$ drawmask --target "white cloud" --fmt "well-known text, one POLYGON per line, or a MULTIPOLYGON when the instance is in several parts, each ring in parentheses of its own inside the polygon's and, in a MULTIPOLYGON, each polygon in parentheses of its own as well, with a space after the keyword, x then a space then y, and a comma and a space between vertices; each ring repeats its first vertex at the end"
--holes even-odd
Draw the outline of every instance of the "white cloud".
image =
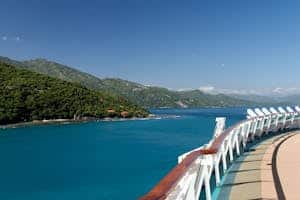
POLYGON ((274 93, 278 93, 279 94, 283 92, 283 88, 278 87, 276 88, 275 88, 271 91, 274 93))
POLYGON ((272 91, 272 93, 274 93, 276 95, 284 95, 282 96, 287 95, 296 94, 300 94, 300 88, 292 87, 288 88, 276 87, 278 88, 274 88, 272 91))
POLYGON ((214 93, 215 91, 215 87, 213 86, 207 85, 209 86, 202 86, 198 88, 200 91, 207 93, 214 93))
POLYGON ((17 42, 21 41, 22 40, 20 36, 16 36, 11 39, 17 42))
POLYGON ((231 94, 248 95, 252 95, 271 96, 283 96, 296 94, 300 94, 300 87, 298 88, 294 87, 286 88, 281 87, 271 88, 248 89, 235 89, 221 88, 217 88, 213 86, 209 85, 207 86, 203 86, 199 87, 199 90, 206 93, 215 94, 231 94))
POLYGON ((181 88, 179 89, 176 90, 180 92, 183 91, 188 91, 193 89, 191 88, 181 88))
POLYGON ((23 39, 19 36, 16 36, 12 37, 4 35, 3 37, 2 35, 1 39, 4 41, 14 41, 18 42, 22 40, 23 39))

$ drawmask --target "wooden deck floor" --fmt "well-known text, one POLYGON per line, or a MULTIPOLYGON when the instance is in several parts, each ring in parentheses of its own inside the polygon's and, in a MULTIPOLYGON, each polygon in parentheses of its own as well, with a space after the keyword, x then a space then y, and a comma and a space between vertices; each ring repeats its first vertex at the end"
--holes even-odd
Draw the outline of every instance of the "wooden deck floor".
POLYGON ((299 132, 291 132, 287 134, 278 135, 264 140, 251 148, 241 156, 237 160, 226 174, 223 184, 219 188, 218 199, 221 200, 231 199, 229 200, 243 200, 274 199, 278 199, 278 193, 276 185, 278 186, 278 181, 276 184, 276 177, 274 180, 274 169, 272 169, 273 165, 276 166, 280 181, 283 186, 283 193, 286 194, 287 199, 300 199, 300 191, 298 188, 298 196, 292 195, 290 196, 285 193, 290 193, 294 194, 297 187, 296 181, 300 179, 300 136, 299 132), (274 154, 277 146, 277 150, 276 156, 277 154, 277 166, 273 164, 274 162, 274 154), (297 170, 297 178, 291 168, 297 170), (293 179, 287 178, 294 175, 293 179), (297 157, 298 154, 298 159, 294 160, 295 156, 297 157), (294 183, 294 187, 290 186, 294 183), (286 155, 293 154, 290 156, 286 155))

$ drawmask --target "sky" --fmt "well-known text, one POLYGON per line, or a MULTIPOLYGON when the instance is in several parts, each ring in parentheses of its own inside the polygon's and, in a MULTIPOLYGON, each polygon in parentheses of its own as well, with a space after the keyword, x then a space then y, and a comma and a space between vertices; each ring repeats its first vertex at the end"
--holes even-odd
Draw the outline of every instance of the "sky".
POLYGON ((287 94, 300 93, 300 1, 278 0, 194 0, 100 0, 96 1, 88 0, 0 0, 0 55, 20 60, 43 58, 65 64, 100 77, 117 77, 149 85, 161 86, 177 90, 198 89, 209 92, 271 94, 287 94))

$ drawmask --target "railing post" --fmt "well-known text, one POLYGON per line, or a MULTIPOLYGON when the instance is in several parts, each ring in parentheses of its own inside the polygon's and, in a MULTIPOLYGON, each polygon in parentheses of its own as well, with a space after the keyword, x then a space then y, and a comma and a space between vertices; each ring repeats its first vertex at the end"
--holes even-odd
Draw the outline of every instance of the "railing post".
POLYGON ((260 123, 261 125, 260 119, 257 119, 256 122, 256 126, 255 124, 253 135, 253 140, 254 138, 257 134, 258 130, 260 130, 260 123))
POLYGON ((270 129, 272 120, 272 116, 268 116, 268 120, 267 129, 266 133, 268 134, 270 129))
POLYGON ((187 189, 185 190, 187 191, 185 197, 189 200, 197 200, 197 198, 198 188, 195 188, 195 186, 200 187, 198 186, 200 185, 196 184, 198 180, 198 174, 200 171, 201 165, 199 161, 198 166, 197 164, 197 160, 195 163, 197 166, 195 166, 196 168, 194 172, 195 173, 190 174, 186 182, 188 183, 186 184, 185 184, 187 189))
POLYGON ((224 173, 227 169, 226 156, 226 150, 224 146, 224 143, 221 148, 222 150, 222 160, 223 168, 224 172, 223 170, 224 173))
POLYGON ((248 122, 246 125, 245 127, 244 125, 244 132, 245 130, 244 137, 244 142, 243 140, 244 148, 246 144, 248 139, 251 127, 252 122, 248 122))
POLYGON ((239 140, 239 136, 240 128, 237 128, 237 130, 235 132, 234 140, 236 148, 236 151, 237 155, 240 155, 239 140))
POLYGON ((295 113, 291 113, 292 116, 291 121, 291 125, 293 125, 295 117, 295 113))
POLYGON ((258 120, 256 119, 254 119, 251 123, 251 127, 250 132, 251 130, 251 139, 253 142, 256 132, 256 128, 258 124, 258 120))
POLYGON ((221 156, 219 160, 217 157, 216 162, 214 162, 214 166, 216 181, 216 182, 217 187, 220 183, 220 176, 219 167, 219 163, 221 160, 221 156))
POLYGON ((234 161, 233 160, 233 145, 231 139, 232 141, 232 136, 230 136, 228 143, 228 147, 230 162, 234 161))
POLYGON ((284 115, 283 120, 283 126, 285 129, 287 115, 286 113, 282 114, 284 115))
POLYGON ((258 118, 256 127, 255 132, 255 137, 258 133, 259 134, 261 133, 259 131, 262 129, 260 128, 262 123, 261 119, 259 119, 258 118))
POLYGON ((259 136, 260 138, 262 134, 263 134, 266 120, 266 117, 263 117, 261 120, 260 127, 260 131, 259 136))
POLYGON ((204 181, 205 183, 205 184, 206 200, 211 200, 211 194, 210 183, 210 179, 208 166, 206 166, 206 173, 204 181))
POLYGON ((300 128, 300 112, 297 112, 296 124, 296 128, 300 128))
POLYGON ((276 115, 275 124, 276 129, 278 127, 279 115, 276 115))
POLYGON ((261 136, 263 132, 265 121, 265 117, 264 117, 260 119, 260 129, 259 127, 260 131, 259 136, 261 136))
POLYGON ((294 120, 295 122, 293 123, 295 123, 294 127, 297 128, 299 128, 299 121, 300 123, 299 116, 299 112, 296 112, 295 116, 296 115, 294 120))

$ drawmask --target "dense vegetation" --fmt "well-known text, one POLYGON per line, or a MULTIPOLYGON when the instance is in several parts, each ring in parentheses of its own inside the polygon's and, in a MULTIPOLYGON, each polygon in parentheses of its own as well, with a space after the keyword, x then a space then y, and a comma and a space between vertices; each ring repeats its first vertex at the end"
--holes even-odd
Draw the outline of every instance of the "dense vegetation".
POLYGON ((126 98, 130 101, 136 104, 147 108, 170 107, 193 107, 234 106, 253 105, 253 102, 232 97, 225 95, 210 95, 197 90, 178 92, 159 87, 151 87, 120 79, 100 79, 96 77, 61 64, 43 59, 36 59, 22 62, 9 59, 10 58, 0 57, 0 61, 13 64, 21 68, 25 68, 30 70, 64 80, 81 84, 88 88, 113 93, 126 98))
POLYGON ((120 97, 105 93, 88 89, 78 84, 65 81, 23 69, 17 68, 13 66, 0 62, 0 124, 14 123, 19 122, 36 120, 64 118, 65 119, 80 119, 84 117, 102 118, 105 117, 133 117, 131 116, 143 117, 148 115, 147 111, 130 103, 126 100, 120 97))
POLYGON ((98 89, 103 86, 102 80, 96 77, 89 74, 88 74, 58 63, 49 61, 44 59, 36 59, 32 60, 22 61, 13 60, 9 58, 0 56, 0 62, 6 63, 20 68, 24 68, 32 71, 50 76, 56 78, 71 82, 75 82, 87 87, 87 88, 94 89, 98 89))

